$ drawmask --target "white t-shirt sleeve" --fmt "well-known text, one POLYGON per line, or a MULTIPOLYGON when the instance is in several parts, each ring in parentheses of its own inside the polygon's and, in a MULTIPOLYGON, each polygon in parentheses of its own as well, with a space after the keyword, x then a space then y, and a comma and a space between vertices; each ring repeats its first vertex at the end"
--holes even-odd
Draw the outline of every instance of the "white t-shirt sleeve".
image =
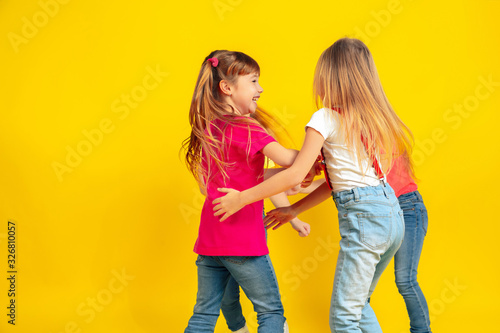
POLYGON ((312 128, 320 133, 326 141, 333 134, 334 130, 333 118, 329 110, 322 108, 314 113, 311 118, 309 122, 306 126, 306 131, 308 127, 312 128))

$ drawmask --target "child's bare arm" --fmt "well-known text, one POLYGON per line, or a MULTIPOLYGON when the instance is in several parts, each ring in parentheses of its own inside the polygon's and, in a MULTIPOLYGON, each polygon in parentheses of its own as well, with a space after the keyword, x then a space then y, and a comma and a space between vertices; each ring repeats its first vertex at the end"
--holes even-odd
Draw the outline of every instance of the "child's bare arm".
MULTIPOLYGON (((219 221, 223 221, 246 205, 284 191, 293 187, 304 179, 308 173, 315 173, 315 165, 321 148, 324 142, 324 139, 321 134, 312 128, 306 129, 306 136, 301 150, 296 157, 291 167, 281 172, 258 185, 241 192, 233 189, 222 188, 218 190, 228 194, 213 201, 215 216, 222 216, 219 221)), ((265 155, 270 157, 274 152, 265 151, 268 147, 274 150, 269 143, 263 150, 265 155)))
POLYGON ((325 178, 321 178, 313 181, 310 186, 306 187, 302 187, 298 185, 284 192, 289 196, 291 195, 295 195, 299 193, 307 194, 311 193, 322 184, 326 181, 325 178))
POLYGON ((264 220, 265 228, 269 228, 273 227, 273 229, 277 228, 296 217, 303 212, 315 206, 329 198, 332 193, 325 182, 310 194, 304 198, 292 205, 288 207, 284 207, 278 208, 269 212, 264 220))
MULTIPOLYGON (((307 223, 302 221, 296 217, 292 219, 291 218, 290 223, 294 230, 296 230, 299 234, 299 236, 304 237, 308 236, 310 232, 310 225, 307 223)), ((270 197, 271 201, 276 208, 282 207, 286 207, 290 206, 290 202, 284 192, 278 194, 270 197)), ((277 226, 272 230, 274 230, 284 224, 284 223, 277 226)), ((267 227, 268 230, 271 226, 267 227)))

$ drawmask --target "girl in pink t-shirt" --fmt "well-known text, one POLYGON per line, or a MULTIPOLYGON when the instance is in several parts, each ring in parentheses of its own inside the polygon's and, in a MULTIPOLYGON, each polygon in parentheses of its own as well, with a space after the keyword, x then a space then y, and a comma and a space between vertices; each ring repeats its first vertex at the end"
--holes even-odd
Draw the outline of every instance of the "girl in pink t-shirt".
MULTIPOLYGON (((263 90, 259 83, 260 68, 256 61, 244 53, 219 50, 211 53, 203 62, 192 99, 189 118, 192 129, 190 137, 184 142, 187 166, 206 194, 206 198, 202 211, 198 237, 194 249, 198 256, 196 263, 198 267, 198 289, 196 305, 185 332, 213 332, 220 312, 221 303, 228 280, 232 277, 242 288, 256 310, 260 333, 288 332, 274 269, 269 257, 262 217, 263 205, 262 199, 250 204, 223 222, 214 216, 214 200, 223 195, 217 188, 229 187, 243 191, 263 182, 265 156, 285 167, 292 164, 298 152, 283 147, 256 121, 248 116, 256 111, 257 102, 263 90)), ((315 171, 313 167, 306 182, 311 182, 315 171)))

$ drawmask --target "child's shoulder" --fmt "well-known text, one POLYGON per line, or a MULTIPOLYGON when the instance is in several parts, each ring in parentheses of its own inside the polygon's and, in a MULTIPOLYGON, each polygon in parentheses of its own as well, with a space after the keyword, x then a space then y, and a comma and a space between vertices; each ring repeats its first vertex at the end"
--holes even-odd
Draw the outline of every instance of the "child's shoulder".
POLYGON ((339 115, 339 111, 330 108, 324 107, 315 112, 314 114, 317 114, 329 116, 333 116, 337 117, 339 115))
POLYGON ((252 118, 243 116, 226 116, 222 119, 215 119, 210 122, 210 127, 212 132, 216 131, 221 134, 228 135, 234 138, 235 137, 242 136, 247 137, 249 133, 263 133, 267 134, 266 130, 259 122, 252 118))
POLYGON ((337 123, 339 119, 339 112, 336 111, 332 109, 324 107, 320 109, 313 113, 311 120, 317 120, 315 121, 325 122, 325 124, 337 123))

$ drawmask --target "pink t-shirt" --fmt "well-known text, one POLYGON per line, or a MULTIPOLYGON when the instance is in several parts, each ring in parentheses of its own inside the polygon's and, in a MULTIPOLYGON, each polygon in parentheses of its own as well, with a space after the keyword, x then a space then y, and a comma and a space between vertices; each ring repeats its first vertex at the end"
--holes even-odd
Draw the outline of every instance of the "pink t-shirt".
MULTIPOLYGON (((224 179, 223 175, 219 172, 215 172, 210 179, 207 186, 207 196, 202 211, 198 237, 193 251, 201 255, 216 256, 261 256, 269 253, 266 242, 265 232, 262 215, 263 209, 263 201, 258 201, 244 207, 223 222, 219 222, 219 216, 214 216, 212 201, 219 197, 224 196, 226 193, 219 192, 217 188, 231 188, 241 191, 257 185, 263 181, 265 157, 261 151, 265 146, 275 140, 261 127, 255 124, 235 124, 227 123, 225 130, 223 121, 215 121, 212 125, 212 133, 220 141, 224 135, 224 148, 226 157, 225 161, 233 164, 225 169, 228 177, 224 179), (214 124, 223 130, 223 134, 214 129, 214 124)), ((202 166, 206 170, 208 163, 214 163, 212 159, 207 160, 205 153, 202 166)))
POLYGON ((387 181, 394 190, 396 197, 398 197, 403 194, 409 193, 417 190, 418 188, 415 182, 407 171, 404 164, 405 164, 403 157, 398 157, 394 162, 393 167, 387 175, 387 181))

